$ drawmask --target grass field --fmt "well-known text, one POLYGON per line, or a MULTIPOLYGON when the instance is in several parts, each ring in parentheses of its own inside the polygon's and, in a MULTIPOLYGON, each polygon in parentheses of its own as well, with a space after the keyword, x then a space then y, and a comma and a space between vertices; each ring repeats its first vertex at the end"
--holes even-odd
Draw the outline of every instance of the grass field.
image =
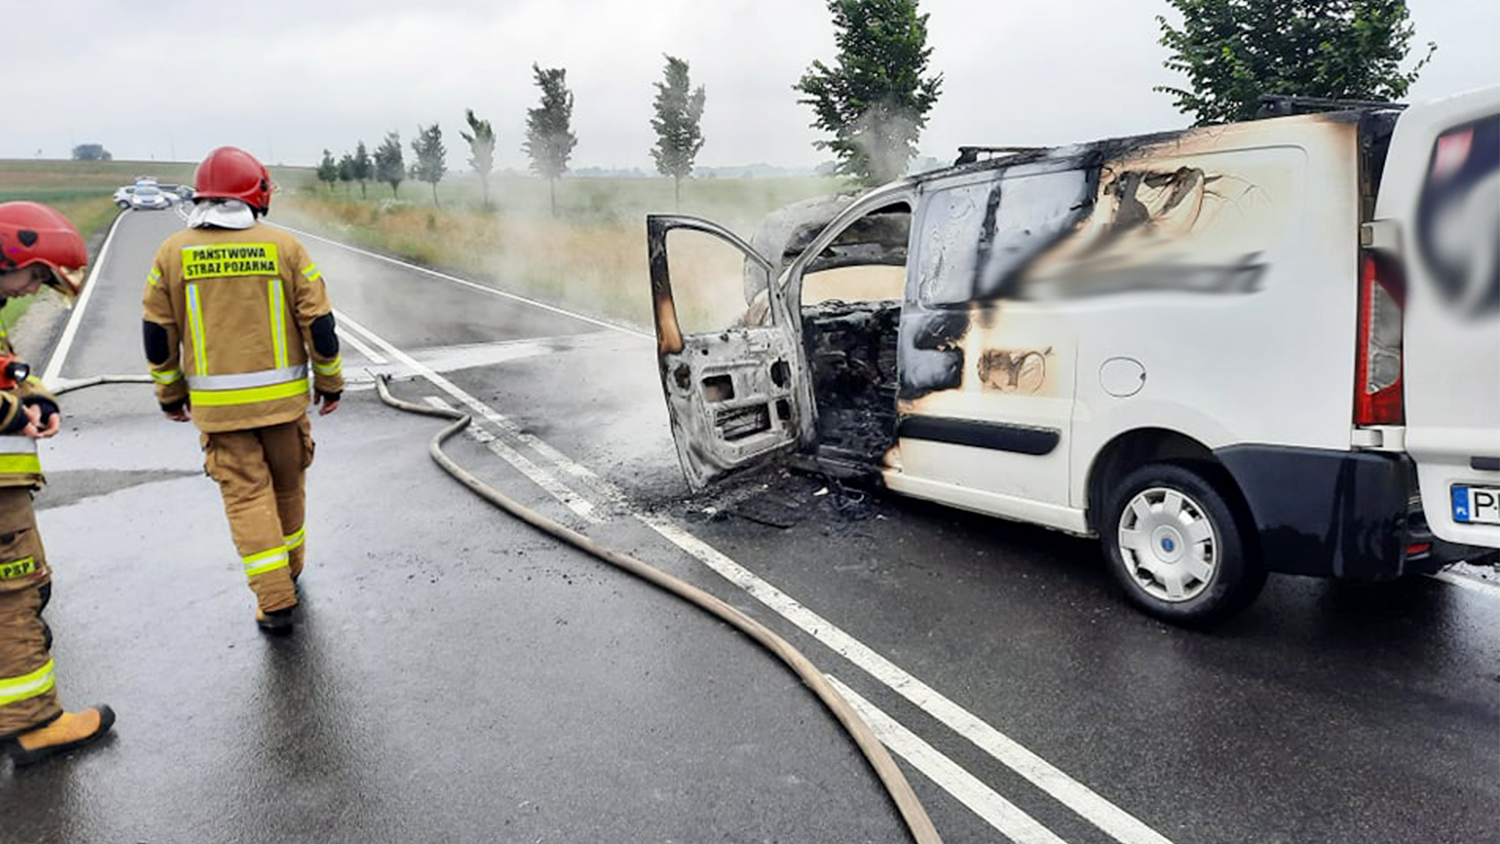
MULTIPOLYGON (((311 168, 271 167, 277 187, 270 219, 491 282, 509 291, 644 327, 651 323, 644 217, 651 212, 678 212, 712 219, 747 237, 767 212, 790 202, 842 189, 838 180, 818 178, 746 179, 690 179, 683 182, 680 207, 674 201, 672 182, 667 178, 633 179, 564 178, 556 184, 557 213, 553 213, 546 181, 515 173, 492 174, 489 186, 490 208, 484 208, 481 180, 471 172, 451 172, 437 186, 437 207, 429 184, 406 180, 395 193, 384 183, 322 185, 311 168)), ((113 191, 140 176, 152 176, 163 182, 191 183, 195 164, 129 161, 96 162, 0 160, 0 201, 30 199, 54 205, 67 214, 88 237, 114 217, 113 191)), ((738 263, 720 258, 717 269, 691 297, 730 311, 742 306, 738 263)), ((697 250, 674 245, 674 258, 698 267, 697 250)), ((17 319, 30 299, 9 302, 3 317, 17 319)), ((699 322, 686 300, 684 322, 699 322)))
MULTIPOLYGON (((452 174, 438 185, 439 206, 434 207, 429 184, 404 182, 395 197, 387 184, 368 184, 363 198, 358 185, 339 185, 330 190, 306 172, 276 176, 284 190, 273 208, 273 217, 292 225, 309 226, 340 239, 401 255, 426 264, 489 280, 510 291, 644 327, 652 324, 644 218, 649 212, 679 212, 712 219, 748 237, 765 213, 788 203, 839 189, 838 181, 817 178, 689 180, 683 183, 680 209, 674 206, 672 183, 666 179, 562 179, 557 185, 557 214, 552 214, 546 181, 518 175, 492 176, 490 187, 491 210, 483 210, 481 185, 474 174, 452 174)), ((714 283, 709 290, 698 290, 697 301, 740 296, 739 264, 719 262, 722 271, 699 283, 714 283)), ((683 320, 697 320, 688 312, 683 320)))

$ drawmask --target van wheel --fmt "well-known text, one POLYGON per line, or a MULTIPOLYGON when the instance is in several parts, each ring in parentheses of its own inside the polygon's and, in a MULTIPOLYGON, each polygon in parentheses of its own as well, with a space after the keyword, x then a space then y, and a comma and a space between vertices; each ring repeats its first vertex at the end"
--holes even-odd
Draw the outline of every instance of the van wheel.
POLYGON ((1112 574, 1133 602, 1150 614, 1168 622, 1187 625, 1205 624, 1223 619, 1251 604, 1267 580, 1264 568, 1249 555, 1233 510, 1211 480, 1199 471, 1181 463, 1150 464, 1130 474, 1115 490, 1098 528, 1112 574))

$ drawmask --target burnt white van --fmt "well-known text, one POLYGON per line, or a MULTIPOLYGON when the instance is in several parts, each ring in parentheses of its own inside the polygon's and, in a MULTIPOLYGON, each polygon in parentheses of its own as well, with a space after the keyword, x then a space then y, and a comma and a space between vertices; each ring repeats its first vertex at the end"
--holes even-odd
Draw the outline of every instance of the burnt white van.
POLYGON ((1222 618, 1253 601, 1269 572, 1377 580, 1492 558, 1500 546, 1500 87, 1417 106, 1358 107, 1049 149, 965 149, 957 164, 852 196, 811 201, 771 218, 747 241, 716 223, 675 214, 648 217, 648 243, 661 375, 680 461, 692 488, 773 459, 807 460, 831 475, 870 478, 891 491, 1100 539, 1110 568, 1133 602, 1158 617, 1187 624, 1222 618))

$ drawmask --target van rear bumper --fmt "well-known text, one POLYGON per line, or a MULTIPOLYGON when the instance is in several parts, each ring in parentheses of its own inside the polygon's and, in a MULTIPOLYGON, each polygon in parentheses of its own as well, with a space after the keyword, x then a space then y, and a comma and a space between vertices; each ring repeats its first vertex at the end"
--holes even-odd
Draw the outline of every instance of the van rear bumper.
POLYGON ((1304 575, 1370 580, 1390 580, 1410 572, 1433 571, 1449 563, 1486 557, 1494 550, 1444 542, 1431 535, 1422 511, 1412 460, 1405 454, 1314 449, 1279 446, 1237 445, 1214 452, 1236 482, 1255 530, 1261 558, 1269 571, 1304 575))

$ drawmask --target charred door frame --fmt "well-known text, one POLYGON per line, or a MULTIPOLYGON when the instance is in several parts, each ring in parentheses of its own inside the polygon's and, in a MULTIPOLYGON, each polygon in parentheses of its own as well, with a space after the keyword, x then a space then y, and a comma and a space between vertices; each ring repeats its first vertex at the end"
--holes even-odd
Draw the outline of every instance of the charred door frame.
MULTIPOLYGON (((858 198, 835 216, 788 267, 783 278, 776 283, 782 287, 782 303, 791 316, 799 337, 802 333, 801 308, 802 279, 807 267, 841 233, 859 219, 877 210, 897 204, 906 204, 915 223, 918 206, 919 182, 907 179, 874 189, 858 198)), ((911 233, 908 238, 906 269, 909 278, 911 271, 911 233)))
POLYGON ((647 215, 648 250, 659 372, 679 457, 690 486, 698 491, 720 476, 761 464, 764 458, 807 443, 815 427, 799 325, 788 314, 779 284, 769 278, 774 266, 734 232, 710 221, 683 215, 647 215), (685 335, 676 312, 666 235, 677 229, 704 233, 737 249, 745 259, 768 273, 769 325, 747 325, 685 335), (748 415, 763 419, 754 432, 730 431, 748 415))

